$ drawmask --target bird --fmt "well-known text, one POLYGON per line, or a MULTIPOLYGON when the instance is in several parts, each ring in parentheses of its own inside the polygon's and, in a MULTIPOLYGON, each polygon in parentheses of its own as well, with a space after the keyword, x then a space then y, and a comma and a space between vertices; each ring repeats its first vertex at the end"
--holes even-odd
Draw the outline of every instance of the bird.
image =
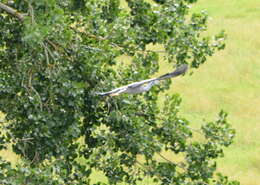
POLYGON ((117 96, 124 93, 135 94, 136 94, 148 91, 150 90, 152 86, 158 84, 160 80, 164 80, 166 79, 175 77, 185 73, 187 71, 188 67, 188 65, 186 64, 182 64, 173 71, 174 72, 164 74, 164 75, 158 77, 140 81, 138 82, 134 82, 130 84, 117 88, 107 92, 96 92, 97 95, 104 96, 117 96))

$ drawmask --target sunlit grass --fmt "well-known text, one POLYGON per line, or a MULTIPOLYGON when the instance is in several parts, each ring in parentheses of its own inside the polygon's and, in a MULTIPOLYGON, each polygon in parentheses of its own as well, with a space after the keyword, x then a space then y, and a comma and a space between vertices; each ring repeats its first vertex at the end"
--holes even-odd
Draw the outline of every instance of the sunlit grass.
MULTIPOLYGON (((204 122, 214 120, 218 112, 223 109, 229 113, 228 119, 237 132, 234 144, 225 150, 225 157, 219 160, 218 164, 220 171, 233 178, 240 180, 242 185, 260 185, 260 84, 260 0, 200 0, 198 4, 194 5, 193 11, 198 11, 202 9, 206 9, 210 15, 208 35, 212 35, 223 29, 227 31, 228 37, 226 49, 209 58, 207 62, 197 70, 191 76, 187 75, 182 78, 175 78, 169 93, 179 93, 183 99, 181 107, 181 114, 191 122, 196 128, 204 122)), ((0 155, 14 163, 18 158, 10 150, 1 152, 0 155)), ((103 175, 96 171, 93 175, 93 183, 101 180, 107 182, 103 175)), ((172 67, 167 63, 161 62, 161 66, 160 73, 168 72, 172 67)), ((144 179, 143 184, 151 184, 150 179, 144 179)), ((157 45, 152 48, 162 50, 157 45)), ((163 155, 170 157, 167 152, 163 155)))
MULTIPOLYGON (((10 162, 11 162, 12 165, 16 165, 14 164, 19 160, 19 156, 17 155, 13 152, 12 151, 11 146, 9 145, 6 150, 1 150, 0 152, 0 156, 4 159, 10 162)), ((1 111, 0 113, 0 124, 5 124, 4 121, 4 115, 1 111)))
POLYGON ((233 178, 241 181, 241 184, 250 185, 257 185, 260 181, 260 98, 260 51, 260 38, 258 33, 260 32, 260 1, 256 0, 218 0, 210 1, 202 0, 192 9, 195 11, 202 9, 207 9, 210 17, 209 28, 208 34, 213 34, 222 29, 226 30, 228 37, 226 49, 209 58, 208 62, 199 69, 195 71, 194 75, 179 79, 172 85, 171 92, 177 92, 181 94, 183 99, 182 108, 182 114, 192 122, 193 121, 197 124, 201 124, 203 118, 211 121, 218 110, 223 109, 229 113, 229 120, 237 132, 235 143, 225 150, 225 157, 219 160, 219 169, 227 175, 233 178))

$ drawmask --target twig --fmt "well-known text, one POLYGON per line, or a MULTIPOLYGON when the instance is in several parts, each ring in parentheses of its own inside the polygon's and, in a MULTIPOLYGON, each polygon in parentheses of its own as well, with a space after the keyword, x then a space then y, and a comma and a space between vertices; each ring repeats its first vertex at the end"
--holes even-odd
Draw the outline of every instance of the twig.
MULTIPOLYGON (((70 28, 76 32, 79 33, 83 34, 90 38, 92 38, 97 40, 102 41, 110 39, 110 37, 104 37, 93 35, 95 34, 88 33, 84 31, 80 31, 77 29, 71 26, 70 28)), ((150 52, 163 53, 167 53, 167 51, 161 50, 135 50, 138 52, 148 53, 150 52)), ((111 42, 110 41, 110 45, 113 47, 118 47, 116 48, 124 49, 124 46, 119 46, 121 45, 111 42)))
POLYGON ((150 52, 163 53, 167 53, 167 51, 161 50, 146 50, 143 52, 150 52))
POLYGON ((175 163, 171 161, 158 152, 156 152, 158 155, 166 161, 181 168, 184 169, 185 169, 183 166, 177 163, 175 163))
POLYGON ((188 126, 186 127, 192 130, 203 136, 204 136, 202 132, 198 129, 196 129, 188 126))
POLYGON ((164 176, 161 176, 161 174, 155 171, 151 170, 149 166, 146 166, 142 164, 142 163, 137 160, 136 159, 137 164, 138 164, 144 169, 140 169, 142 170, 146 173, 148 172, 146 171, 147 169, 149 173, 150 172, 154 173, 154 174, 158 176, 156 177, 159 177, 162 181, 163 177, 165 179, 170 183, 173 181, 168 178, 164 176))
POLYGON ((26 1, 28 4, 29 9, 29 13, 31 17, 31 23, 34 24, 35 24, 34 13, 33 7, 32 7, 31 3, 27 0, 26 1))
MULTIPOLYGON (((53 47, 55 51, 60 52, 66 55, 68 60, 73 61, 73 59, 64 47, 58 43, 50 40, 49 39, 45 39, 47 43, 53 47)), ((47 46, 47 44, 44 45, 47 47, 47 49, 53 60, 55 60, 55 58, 48 47, 47 46)))
POLYGON ((44 51, 46 59, 47 66, 49 66, 49 57, 47 47, 42 41, 40 44, 44 49, 44 51))
POLYGON ((35 139, 33 138, 22 138, 17 140, 25 141, 29 141, 35 139))
POLYGON ((31 141, 35 139, 33 138, 20 138, 22 139, 18 138, 13 140, 16 142, 20 142, 18 141, 22 142, 27 143, 25 142, 33 144, 31 141))
MULTIPOLYGON (((204 136, 202 132, 201 133, 200 129, 196 129, 191 127, 187 125, 187 129, 188 127, 189 129, 198 133, 202 135, 203 136, 204 136)), ((136 114, 135 112, 135 115, 140 116, 147 118, 149 117, 149 115, 141 112, 137 112, 136 114)), ((163 121, 165 120, 159 117, 156 117, 156 119, 163 121)))
POLYGON ((10 7, 0 2, 0 9, 4 10, 5 11, 9 14, 19 19, 21 22, 24 21, 24 15, 23 14, 18 12, 17 10, 10 7))
MULTIPOLYGON (((136 52, 147 53, 151 52, 160 53, 168 53, 166 51, 160 50, 136 50, 136 52)), ((121 46, 115 43, 111 43, 111 44, 113 47, 117 47, 121 49, 124 49, 124 46, 121 46)))
POLYGON ((159 156, 168 162, 172 164, 177 165, 171 161, 158 152, 156 152, 159 156))
POLYGON ((39 159, 39 154, 36 150, 34 157, 30 163, 30 165, 38 161, 39 159))
POLYGON ((31 86, 31 89, 34 91, 38 98, 40 105, 40 110, 42 111, 43 110, 43 106, 41 98, 39 94, 33 86, 31 86))
POLYGON ((57 51, 61 51, 62 50, 58 47, 60 46, 58 46, 48 39, 45 40, 57 51))
POLYGON ((29 72, 28 86, 31 90, 35 92, 35 93, 38 98, 40 105, 40 109, 42 112, 43 108, 41 97, 35 88, 33 87, 32 83, 32 79, 33 73, 31 69, 29 72))
POLYGON ((70 26, 71 29, 78 33, 84 34, 85 35, 91 38, 93 38, 97 40, 104 41, 102 40, 107 40, 107 38, 105 38, 98 36, 95 35, 90 33, 86 33, 85 31, 81 31, 76 28, 75 28, 72 26, 70 26))

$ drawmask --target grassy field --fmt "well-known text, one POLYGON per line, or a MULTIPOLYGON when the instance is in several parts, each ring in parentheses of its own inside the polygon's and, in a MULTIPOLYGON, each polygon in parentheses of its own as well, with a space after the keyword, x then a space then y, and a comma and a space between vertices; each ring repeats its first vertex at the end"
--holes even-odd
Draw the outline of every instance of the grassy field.
MULTIPOLYGON (((192 76, 187 75, 174 81, 170 92, 175 93, 179 93, 183 99, 181 110, 181 114, 187 118, 197 127, 206 120, 210 121, 214 119, 219 111, 223 109, 229 113, 229 121, 237 131, 237 135, 234 144, 225 150, 225 157, 218 161, 220 171, 234 179, 239 180, 242 185, 256 185, 260 184, 260 89, 260 0, 201 0, 193 7, 193 11, 199 11, 205 8, 208 12, 210 17, 209 24, 209 34, 213 34, 224 29, 228 35, 227 46, 225 50, 217 53, 216 55, 208 59, 207 63, 203 65, 200 69, 196 70, 192 76)), ((0 154, 5 158, 9 158, 12 162, 16 160, 16 156, 7 151, 0 154)), ((161 72, 168 72, 169 66, 162 64, 161 72)), ((145 180, 142 184, 150 184, 149 180, 145 180)), ((96 179, 100 174, 95 174, 96 179)))
POLYGON ((225 50, 217 53, 214 57, 209 58, 208 62, 199 69, 191 76, 188 75, 181 79, 176 80, 172 86, 171 91, 180 93, 183 99, 182 108, 182 114, 197 125, 200 125, 203 121, 202 119, 210 120, 214 119, 218 110, 223 109, 229 113, 229 120, 237 132, 234 144, 225 150, 225 157, 219 161, 219 167, 221 171, 230 176, 241 181, 242 185, 256 185, 260 184, 260 90, 260 0, 201 0, 193 7, 193 11, 198 11, 202 9, 206 9, 210 15, 209 26, 209 34, 217 33, 219 30, 224 29, 228 35, 227 46, 225 50))

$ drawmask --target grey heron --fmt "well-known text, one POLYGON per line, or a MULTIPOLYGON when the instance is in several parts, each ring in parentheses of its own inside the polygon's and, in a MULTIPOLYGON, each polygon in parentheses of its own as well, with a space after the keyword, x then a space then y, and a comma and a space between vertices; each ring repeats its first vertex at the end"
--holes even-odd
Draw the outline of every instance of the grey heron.
POLYGON ((164 80, 166 79, 175 77, 185 73, 187 71, 188 67, 188 65, 186 64, 182 64, 182 65, 176 68, 176 70, 170 73, 167 73, 163 75, 156 78, 153 78, 136 82, 120 87, 107 92, 98 92, 95 94, 102 96, 115 96, 119 95, 123 93, 135 94, 145 92, 150 90, 153 85, 158 84, 160 80, 164 80))

